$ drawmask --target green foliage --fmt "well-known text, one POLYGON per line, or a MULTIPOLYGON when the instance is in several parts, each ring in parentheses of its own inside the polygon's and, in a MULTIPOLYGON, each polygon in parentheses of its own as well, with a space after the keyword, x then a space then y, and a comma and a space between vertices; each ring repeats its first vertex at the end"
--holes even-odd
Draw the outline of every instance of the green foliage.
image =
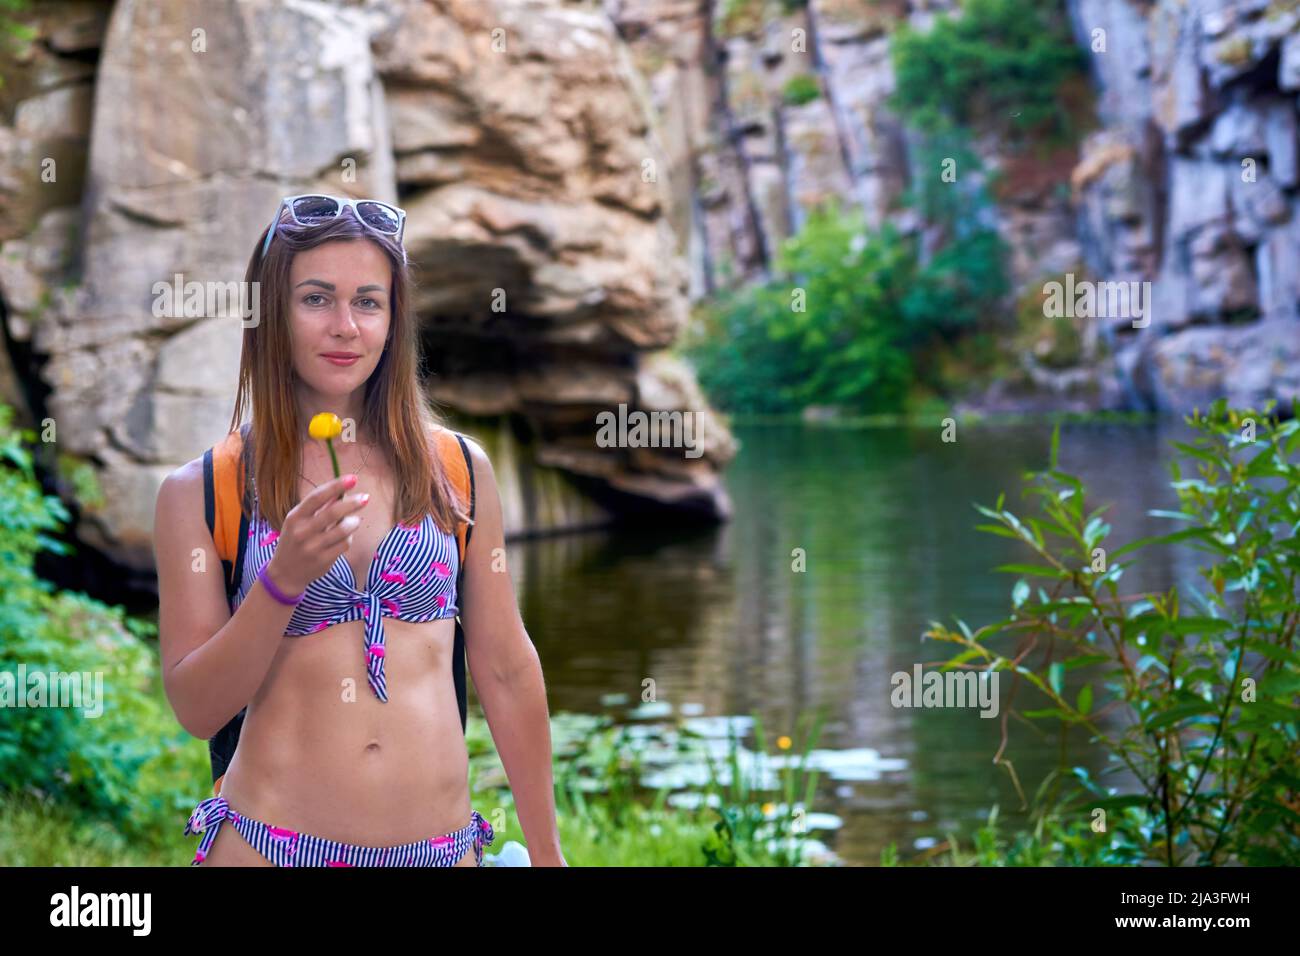
MULTIPOLYGON (((926 636, 955 643, 963 649, 944 665, 1012 673, 1015 692, 1023 682, 1043 705, 1016 713, 1029 721, 1049 724, 1060 736, 1061 765, 1034 797, 1037 811, 1071 820, 1072 832, 1095 842, 1107 863, 1295 865, 1300 859, 1300 660, 1295 644, 1300 611, 1297 583, 1300 561, 1300 467, 1293 460, 1300 443, 1300 422, 1276 420, 1271 400, 1262 411, 1229 409, 1223 400, 1185 420, 1198 432, 1193 442, 1174 444, 1197 473, 1185 478, 1177 460, 1170 466, 1180 509, 1150 513, 1179 523, 1175 532, 1112 547, 1103 507, 1088 511, 1082 481, 1058 467, 1059 425, 1053 435, 1049 469, 1029 473, 1026 492, 1040 499, 1037 515, 1022 518, 1003 508, 1003 495, 992 508, 976 507, 993 522, 979 529, 1018 541, 1035 553, 1034 564, 1006 564, 997 569, 1017 575, 1010 616, 973 632, 961 621, 957 632, 933 622, 926 636), (1124 596, 1117 585, 1137 555, 1176 544, 1187 545, 1206 556, 1198 571, 1208 587, 1171 587, 1167 593, 1124 596), (1079 728, 1104 745, 1112 761, 1102 775, 1137 781, 1121 793, 1068 761, 1070 729, 1079 728), (1079 824, 1105 825, 1089 837, 1079 824)), ((1162 568, 1177 566, 1168 554, 1151 558, 1162 568)), ((999 760, 1016 780, 1011 761, 999 760)))
POLYGON ((986 821, 971 834, 971 850, 966 850, 956 833, 947 833, 945 841, 925 852, 917 862, 922 865, 999 867, 1012 866, 1075 866, 1134 865, 1137 861, 1113 850, 1092 831, 1086 820, 1063 819, 1055 815, 1040 815, 1031 829, 1006 834, 998 822, 999 808, 995 804, 986 821))
POLYGON ((679 352, 694 368, 702 387, 716 406, 726 409, 765 413, 787 412, 794 406, 782 392, 786 378, 784 353, 781 346, 768 334, 766 314, 759 314, 757 303, 761 301, 766 309, 771 309, 768 291, 757 286, 722 292, 709 303, 702 305, 678 344, 679 352))
MULTIPOLYGON (((1086 358, 1082 327, 1087 321, 1065 315, 1048 316, 1043 283, 1033 283, 1026 288, 1017 302, 1015 310, 1016 328, 1011 341, 1015 350, 1032 355, 1039 364, 1048 368, 1061 369, 1076 366, 1086 358)), ((1081 264, 1075 271, 1076 276, 1086 276, 1086 269, 1081 264)), ((1064 281, 1062 275, 1044 277, 1049 281, 1064 281)))
POLYGON ((79 593, 57 591, 34 573, 34 559, 42 549, 64 554, 69 549, 52 536, 70 516, 57 497, 42 493, 28 444, 36 440, 33 431, 11 429, 13 408, 0 404, 0 522, 0 673, 15 682, 15 692, 26 698, 33 674, 80 675, 83 694, 100 691, 98 708, 85 696, 80 706, 0 707, 0 795, 29 795, 51 801, 131 833, 144 833, 164 819, 184 818, 196 783, 202 782, 203 747, 179 729, 158 689, 156 653, 144 639, 153 631, 150 624, 128 618, 120 607, 110 607, 79 593), (18 684, 19 667, 25 665, 26 684, 18 684))
POLYGON ((813 211, 801 232, 783 243, 775 266, 782 278, 726 294, 701 310, 698 325, 683 341, 682 353, 689 357, 704 388, 716 404, 730 411, 764 414, 790 412, 811 404, 834 404, 857 414, 901 411, 916 375, 915 354, 934 338, 970 328, 994 308, 1005 289, 1002 243, 992 230, 980 227, 949 230, 950 239, 923 263, 917 241, 888 224, 874 232, 867 229, 860 212, 845 213, 833 202, 813 211))
POLYGON ((804 816, 814 799, 818 771, 808 769, 808 759, 816 744, 824 717, 819 713, 812 717, 801 746, 799 761, 792 767, 779 755, 769 754, 761 718, 753 714, 756 742, 756 760, 742 762, 742 751, 732 728, 728 725, 728 750, 724 773, 720 773, 707 749, 704 753, 709 773, 706 795, 719 818, 712 833, 702 848, 709 866, 760 866, 765 857, 773 857, 777 866, 799 866, 803 861, 805 828, 804 816), (778 765, 781 803, 761 802, 769 765, 775 761, 778 765))
POLYGON ((715 28, 722 37, 731 37, 756 33, 762 30, 766 23, 781 17, 794 15, 807 7, 808 0, 722 0, 716 5, 715 28))
POLYGON ((5 70, 13 67, 15 58, 19 56, 25 48, 37 39, 39 32, 27 22, 30 6, 30 0, 0 0, 0 91, 4 90, 8 82, 4 74, 5 70))
POLYGON ((815 76, 810 74, 796 74, 789 79, 783 88, 783 96, 786 103, 793 106, 803 105, 816 99, 821 96, 820 84, 815 76))
POLYGON ((94 468, 87 462, 71 455, 62 454, 57 457, 57 466, 60 476, 71 484, 73 492, 78 502, 89 508, 101 508, 106 502, 105 495, 94 468))
POLYGON ((1035 135, 1058 141, 1074 135, 1068 112, 1060 107, 1062 84, 1084 75, 1087 61, 1070 34, 1065 6, 1058 0, 966 0, 960 16, 939 15, 929 31, 921 32, 904 23, 894 36, 891 49, 897 84, 892 104, 912 125, 932 133, 956 126, 993 128, 1016 136, 1035 135))
POLYGON ((812 805, 818 773, 806 767, 820 728, 821 716, 804 719, 812 724, 800 747, 779 738, 777 750, 798 753, 797 757, 769 753, 760 722, 755 716, 757 749, 751 755, 730 732, 723 766, 715 764, 711 742, 684 726, 646 724, 611 726, 610 718, 560 714, 552 717, 557 815, 562 824, 566 859, 584 865, 803 866, 808 838, 804 811, 812 805), (680 778, 682 783, 663 783, 651 790, 645 778, 647 768, 680 778))

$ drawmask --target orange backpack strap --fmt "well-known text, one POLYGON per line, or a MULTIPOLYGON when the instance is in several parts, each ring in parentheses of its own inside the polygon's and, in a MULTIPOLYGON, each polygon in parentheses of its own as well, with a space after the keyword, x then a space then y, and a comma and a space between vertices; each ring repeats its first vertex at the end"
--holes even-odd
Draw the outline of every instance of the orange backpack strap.
MULTIPOLYGON (((437 450, 442 467, 464 500, 468 502, 470 518, 474 518, 475 488, 471 456, 463 436, 443 427, 436 434, 437 450)), ((456 535, 462 573, 464 569, 464 558, 473 526, 463 522, 457 526, 456 535)))
POLYGON ((244 425, 239 431, 231 432, 219 443, 204 453, 204 491, 205 519, 223 567, 228 603, 232 601, 239 585, 242 574, 244 547, 248 533, 248 516, 243 513, 241 503, 244 485, 243 444, 248 425, 244 425))

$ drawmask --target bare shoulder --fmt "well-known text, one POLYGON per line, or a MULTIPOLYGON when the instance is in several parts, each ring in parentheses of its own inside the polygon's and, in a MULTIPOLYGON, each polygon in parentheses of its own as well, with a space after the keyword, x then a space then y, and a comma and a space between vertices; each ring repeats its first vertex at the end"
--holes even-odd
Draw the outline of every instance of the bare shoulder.
POLYGON ((174 520, 179 514, 197 504, 201 507, 203 490, 203 456, 200 456, 176 468, 165 477, 158 490, 156 510, 155 532, 169 527, 169 520, 174 520))
POLYGON ((155 563, 162 583, 166 579, 165 570, 199 549, 216 553, 213 537, 205 519, 204 494, 204 456, 200 456, 172 470, 163 480, 157 492, 153 530, 155 563))
POLYGON ((231 618, 231 612, 225 597, 224 571, 204 515, 203 460, 201 456, 176 468, 163 479, 157 495, 153 540, 159 599, 159 641, 165 687, 170 697, 173 692, 172 671, 185 656, 208 640, 231 618))

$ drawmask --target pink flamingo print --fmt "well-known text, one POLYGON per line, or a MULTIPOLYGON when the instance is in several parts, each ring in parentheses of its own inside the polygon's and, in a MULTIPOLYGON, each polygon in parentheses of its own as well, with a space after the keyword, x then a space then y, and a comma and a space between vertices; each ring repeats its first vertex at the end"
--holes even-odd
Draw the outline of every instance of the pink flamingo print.
POLYGON ((325 865, 332 867, 352 867, 355 865, 339 860, 328 860, 325 865))
POLYGON ((268 825, 265 829, 266 834, 272 839, 280 843, 285 845, 285 852, 292 855, 296 850, 299 837, 299 832, 290 829, 277 827, 268 825))
POLYGON ((450 574, 450 570, 447 564, 436 560, 431 561, 429 570, 421 577, 420 582, 422 584, 426 583, 436 569, 438 576, 447 578, 450 574))
POLYGON ((435 595, 435 602, 440 609, 445 609, 447 602, 447 597, 444 595, 435 595))
POLYGON ((328 620, 322 620, 317 625, 312 628, 310 633, 315 633, 325 629, 332 623, 328 620))
POLYGON ((398 559, 399 555, 394 555, 389 561, 384 570, 380 575, 380 579, 387 582, 392 582, 405 585, 407 579, 405 574, 400 571, 391 571, 392 566, 398 559))
POLYGON ((379 658, 383 658, 385 655, 385 649, 382 645, 376 644, 372 644, 367 647, 368 652, 372 657, 379 658))
POLYGON ((389 611, 390 615, 395 617, 399 615, 400 611, 400 598, 396 599, 384 599, 382 602, 382 607, 389 611))
POLYGON ((272 530, 260 540, 260 544, 262 547, 266 547, 277 540, 280 532, 272 530))
POLYGON ((455 844, 455 837, 450 835, 432 838, 427 841, 431 847, 438 848, 449 847, 455 844))

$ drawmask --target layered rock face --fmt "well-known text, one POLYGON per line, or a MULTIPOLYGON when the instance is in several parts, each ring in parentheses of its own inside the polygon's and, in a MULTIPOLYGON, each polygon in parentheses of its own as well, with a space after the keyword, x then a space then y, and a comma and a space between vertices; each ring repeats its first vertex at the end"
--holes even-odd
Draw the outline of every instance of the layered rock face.
POLYGON ((1223 395, 1242 405, 1274 397, 1287 409, 1300 384, 1297 264, 1300 259, 1300 167, 1297 163, 1297 95, 1300 90, 1300 5, 1290 0, 1161 0, 1144 4, 1126 0, 1073 0, 1071 7, 1080 41, 1094 45, 1102 28, 1106 51, 1092 53, 1103 128, 1085 142, 1078 176, 1081 236, 1090 270, 1106 277, 1150 281, 1153 299, 1149 327, 1134 330, 1129 322, 1116 324, 1118 372, 1145 403, 1165 411, 1184 411, 1223 395))
POLYGON ((242 280, 255 240, 283 195, 314 191, 399 201, 408 211, 407 244, 417 268, 432 397, 486 444, 498 467, 509 532, 553 531, 601 521, 636 502, 724 517, 729 509, 718 471, 736 450, 724 423, 710 412, 690 374, 668 351, 687 316, 686 271, 661 205, 662 179, 642 170, 662 167, 633 75, 607 17, 556 3, 394 0, 380 3, 83 1, 48 5, 34 21, 37 37, 7 69, 13 114, 0 142, 6 153, 4 270, 0 279, 12 354, 24 367, 10 371, 8 396, 53 422, 60 452, 95 463, 105 493, 103 506, 83 510, 80 535, 136 568, 150 566, 153 502, 162 477, 224 435, 232 413, 242 325, 230 301, 195 315, 156 309, 158 283, 200 283, 209 288, 242 280), (670 411, 698 416, 700 452, 688 457, 681 448, 597 447, 596 414, 621 406, 636 412, 670 411), (55 159, 51 183, 40 181, 47 156, 55 159))
MULTIPOLYGON (((1008 188, 999 198, 996 225, 1011 249, 1010 272, 1019 296, 1069 274, 1081 282, 1138 282, 1144 316, 1079 317, 1079 364, 1064 368, 1044 366, 1031 349, 1020 360, 1037 391, 1019 400, 1028 407, 1147 408, 1180 413, 1221 395, 1241 404, 1277 397, 1285 409, 1295 388, 1297 219, 1296 95, 1300 80, 1300 5, 1291 0, 1070 0, 1061 7, 1091 64, 1098 128, 1077 145, 1035 165, 1004 156, 978 131, 975 146, 986 166, 1004 171, 1008 188)), ((895 87, 889 46, 902 22, 925 30, 938 15, 958 12, 953 0, 810 0, 804 5, 761 0, 706 5, 685 0, 611 0, 606 5, 648 79, 673 165, 673 223, 690 244, 694 295, 763 275, 779 242, 798 229, 810 207, 832 194, 858 204, 872 225, 891 217, 905 227, 921 228, 899 207, 918 139, 885 103, 895 87), (811 76, 820 95, 792 103, 784 94, 790 78, 811 76)), ((975 403, 987 408, 1002 403, 997 387, 975 403)))

